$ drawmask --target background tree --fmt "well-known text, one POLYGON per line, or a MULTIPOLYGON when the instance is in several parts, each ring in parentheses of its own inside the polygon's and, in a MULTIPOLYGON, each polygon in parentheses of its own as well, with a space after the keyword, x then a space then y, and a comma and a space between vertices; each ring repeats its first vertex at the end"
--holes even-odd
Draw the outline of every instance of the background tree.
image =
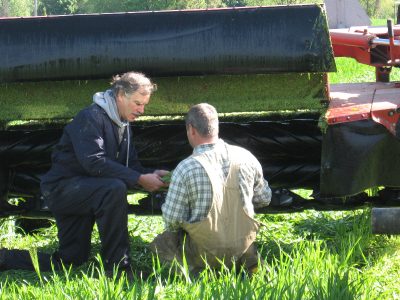
POLYGON ((238 7, 245 6, 247 5, 247 1, 243 0, 224 0, 223 3, 228 7, 238 7))
POLYGON ((33 9, 34 1, 32 0, 0 0, 0 16, 4 17, 25 16, 29 16, 33 14, 33 9))
MULTIPOLYGON (((253 6, 268 5, 281 5, 311 3, 322 3, 324 0, 118 0, 120 1, 112 0, 38 0, 38 15, 52 15, 82 13, 96 13, 157 10, 182 9, 223 7, 253 6)), ((9 16, 28 16, 33 15, 34 0, 0 0, 0 16, 6 17, 9 16)), ((359 0, 361 4, 371 18, 394 18, 395 15, 394 0, 359 0)))
POLYGON ((391 0, 359 0, 361 5, 363 6, 369 17, 374 18, 393 18, 395 9, 394 4, 395 6, 395 1, 391 0))
POLYGON ((223 0, 153 0, 149 0, 145 1, 139 0, 123 0, 119 1, 105 0, 85 0, 80 2, 79 7, 79 11, 83 13, 91 13, 112 12, 135 11, 144 11, 161 10, 180 9, 201 8, 214 7, 221 7, 226 6, 223 0))
POLYGON ((0 16, 6 17, 9 16, 9 1, 7 0, 0 0, 0 16))
POLYGON ((78 0, 38 0, 38 14, 41 15, 60 15, 73 14, 77 12, 78 10, 78 0))

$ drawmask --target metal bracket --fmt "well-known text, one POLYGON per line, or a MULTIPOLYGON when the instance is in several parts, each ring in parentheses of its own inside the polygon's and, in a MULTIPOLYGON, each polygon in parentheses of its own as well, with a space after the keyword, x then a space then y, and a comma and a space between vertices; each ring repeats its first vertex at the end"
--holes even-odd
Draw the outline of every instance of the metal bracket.
POLYGON ((386 127, 389 132, 396 136, 400 133, 396 132, 400 118, 400 83, 383 83, 379 82, 377 83, 343 84, 331 85, 330 102, 329 107, 326 113, 326 118, 329 125, 356 121, 370 119, 386 127))

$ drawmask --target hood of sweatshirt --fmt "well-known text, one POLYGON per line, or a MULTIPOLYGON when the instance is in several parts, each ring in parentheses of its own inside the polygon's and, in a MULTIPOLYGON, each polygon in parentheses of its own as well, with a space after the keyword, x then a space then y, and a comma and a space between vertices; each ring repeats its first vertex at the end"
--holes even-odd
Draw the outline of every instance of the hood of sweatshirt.
MULTIPOLYGON (((118 127, 119 143, 121 143, 123 135, 125 128, 129 125, 129 121, 122 121, 119 115, 117 106, 115 100, 114 96, 111 90, 107 90, 104 92, 97 92, 93 97, 93 102, 100 106, 106 112, 109 117, 118 127)), ((129 130, 127 130, 128 141, 127 145, 128 145, 126 161, 126 166, 128 166, 129 150, 130 141, 129 130)))
POLYGON ((93 97, 93 102, 97 104, 105 110, 107 114, 110 118, 118 127, 122 128, 128 125, 129 122, 125 121, 126 122, 122 121, 119 115, 117 106, 115 100, 114 96, 111 90, 107 90, 104 92, 97 92, 93 97))

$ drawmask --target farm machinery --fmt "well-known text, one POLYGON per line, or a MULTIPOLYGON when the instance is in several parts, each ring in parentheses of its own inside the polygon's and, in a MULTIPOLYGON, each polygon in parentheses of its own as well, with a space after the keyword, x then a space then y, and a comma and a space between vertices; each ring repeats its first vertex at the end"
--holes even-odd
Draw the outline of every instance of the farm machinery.
MULTIPOLYGON (((0 19, 0 214, 41 217, 51 215, 42 200, 39 187, 41 176, 49 169, 51 152, 61 135, 63 128, 80 109, 90 104, 93 93, 106 89, 112 75, 132 70, 141 71, 150 76, 159 87, 147 108, 146 115, 133 123, 134 140, 141 161, 145 166, 172 169, 192 152, 185 135, 184 115, 192 104, 206 102, 214 105, 220 114, 220 136, 229 143, 245 147, 257 157, 263 166, 264 174, 274 192, 271 205, 258 213, 297 212, 306 209, 329 210, 343 210, 372 205, 375 232, 397 233, 400 199, 400 120, 400 106, 399 83, 389 81, 391 68, 400 65, 400 28, 389 23, 387 28, 360 27, 340 30, 329 30, 323 5, 294 5, 288 6, 234 8, 36 17, 0 19), (371 83, 329 85, 329 72, 336 71, 334 56, 353 57, 361 63, 376 66, 377 82, 371 83), (306 199, 294 193, 295 189, 308 189, 313 193, 306 199)), ((155 193, 130 206, 131 212, 138 214, 159 213, 164 193, 155 193)))

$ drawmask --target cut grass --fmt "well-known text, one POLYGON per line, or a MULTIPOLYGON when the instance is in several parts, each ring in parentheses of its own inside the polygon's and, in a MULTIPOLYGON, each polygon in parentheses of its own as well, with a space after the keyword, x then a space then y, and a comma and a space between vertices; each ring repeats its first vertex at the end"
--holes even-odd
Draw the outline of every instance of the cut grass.
MULTIPOLYGON (((156 120, 158 116, 184 115, 192 105, 203 102, 207 102, 214 105, 220 113, 244 112, 293 111, 304 109, 319 109, 321 100, 325 100, 323 74, 302 74, 292 73, 288 74, 221 76, 154 78, 158 86, 157 92, 153 95, 150 103, 146 108, 146 115, 151 116, 156 120)), ((1 97, 0 106, 0 122, 7 123, 19 121, 36 120, 43 122, 55 122, 59 120, 69 121, 78 111, 92 103, 92 97, 94 93, 106 90, 110 85, 104 80, 94 80, 92 81, 63 81, 14 83, 0 84, 1 97)))

